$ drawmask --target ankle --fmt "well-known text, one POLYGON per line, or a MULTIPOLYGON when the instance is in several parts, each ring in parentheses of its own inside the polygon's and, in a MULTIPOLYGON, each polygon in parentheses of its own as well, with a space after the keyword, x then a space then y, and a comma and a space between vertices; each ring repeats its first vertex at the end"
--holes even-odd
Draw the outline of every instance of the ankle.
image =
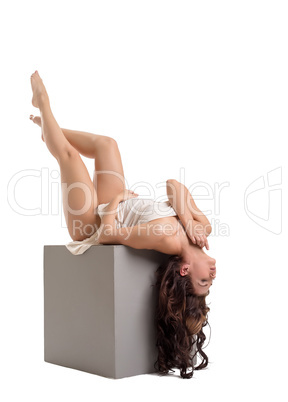
POLYGON ((50 109, 51 111, 50 104, 48 96, 44 95, 41 94, 37 100, 38 102, 38 106, 41 113, 44 110, 50 109))

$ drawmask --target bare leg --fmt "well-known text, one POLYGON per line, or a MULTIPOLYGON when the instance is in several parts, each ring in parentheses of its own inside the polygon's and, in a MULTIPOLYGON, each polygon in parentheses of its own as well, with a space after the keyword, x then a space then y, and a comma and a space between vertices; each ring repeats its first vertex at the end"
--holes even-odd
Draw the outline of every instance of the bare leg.
POLYGON ((93 185, 86 167, 76 149, 69 143, 55 119, 51 110, 49 98, 44 85, 37 71, 36 72, 31 75, 31 84, 33 92, 32 104, 40 110, 42 130, 45 143, 51 154, 55 157, 59 164, 61 175, 61 181, 63 204, 63 208, 68 230, 72 240, 82 240, 90 236, 96 231, 100 224, 100 218, 94 213, 98 203, 97 194, 93 185))
POLYGON ((124 173, 121 155, 116 141, 110 137, 97 134, 93 134, 86 132, 71 130, 62 128, 63 133, 72 146, 76 148, 82 155, 95 159, 95 167, 94 186, 97 192, 98 200, 99 204, 108 203, 117 194, 125 188, 125 182, 124 173))
POLYGON ((125 184, 124 172, 121 155, 116 141, 110 137, 97 134, 93 134, 86 132, 71 130, 62 128, 63 133, 72 146, 79 152, 86 157, 95 159, 95 174, 93 182, 95 188, 97 192, 98 200, 99 204, 110 202, 115 195, 124 190, 125 184))
MULTIPOLYGON (((108 203, 114 196, 125 188, 124 170, 120 153, 117 143, 113 138, 106 136, 80 131, 72 130, 61 128, 62 132, 71 145, 81 154, 86 157, 95 159, 95 167, 94 186, 97 193, 99 204, 108 203)), ((41 117, 30 115, 30 119, 36 124, 41 127, 41 117)), ((43 131, 42 133, 42 138, 44 142, 43 131)))
MULTIPOLYGON (((88 132, 66 129, 61 127, 62 132, 71 145, 82 155, 86 157, 94 159, 96 151, 103 145, 113 139, 110 137, 97 134, 93 134, 88 132)), ((36 124, 40 127, 42 127, 41 117, 39 116, 30 115, 30 119, 36 124)), ((45 143, 43 132, 42 130, 42 139, 45 143)))

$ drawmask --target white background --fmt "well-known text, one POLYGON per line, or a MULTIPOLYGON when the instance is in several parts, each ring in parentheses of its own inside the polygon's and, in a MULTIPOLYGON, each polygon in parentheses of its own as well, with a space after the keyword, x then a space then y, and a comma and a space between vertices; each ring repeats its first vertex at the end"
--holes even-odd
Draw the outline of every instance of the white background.
MULTIPOLYGON (((25 399, 32 401, 95 401, 101 397, 110 400, 123 396, 128 400, 185 400, 218 401, 268 399, 287 400, 285 371, 287 358, 287 226, 287 148, 285 144, 287 133, 288 10, 286 1, 86 1, 26 1, 2 2, 0 15, 1 45, 1 273, 1 394, 6 393, 5 402, 25 399), (60 178, 42 179, 42 200, 40 171, 56 176, 60 169, 40 138, 40 129, 29 120, 29 115, 38 113, 31 103, 30 75, 37 69, 46 86, 53 112, 60 126, 111 136, 117 140, 122 157, 128 189, 141 180, 155 188, 154 197, 166 197, 164 183, 169 177, 179 179, 188 187, 200 181, 213 189, 216 184, 228 183, 220 194, 220 211, 215 209, 215 199, 198 198, 197 205, 206 212, 211 222, 218 220, 218 226, 230 228, 227 236, 212 230, 209 254, 217 259, 217 278, 209 295, 211 339, 206 349, 210 361, 209 368, 195 373, 191 380, 180 379, 178 370, 171 376, 144 375, 120 380, 109 379, 43 362, 43 245, 48 244, 64 244, 71 241, 61 211, 60 178), (245 209, 245 190, 257 179, 257 191, 248 200, 250 214, 245 209), (269 183, 275 186, 269 203, 269 183), (40 213, 28 214, 34 208, 40 208, 40 213), (185 179, 180 177, 180 171, 185 171, 185 179), (272 171, 269 181, 266 174, 272 171)), ((83 158, 93 178, 93 160, 83 158)))

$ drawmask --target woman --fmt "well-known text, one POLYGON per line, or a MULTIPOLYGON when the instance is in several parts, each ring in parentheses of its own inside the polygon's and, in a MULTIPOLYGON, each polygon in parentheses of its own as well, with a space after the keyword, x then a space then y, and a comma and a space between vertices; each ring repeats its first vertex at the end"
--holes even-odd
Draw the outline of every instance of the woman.
POLYGON ((139 199, 138 194, 126 189, 122 162, 117 142, 111 137, 70 130, 59 127, 51 110, 48 94, 39 73, 35 71, 31 76, 31 83, 33 94, 32 105, 40 110, 40 116, 30 115, 30 119, 42 128, 42 139, 51 153, 56 159, 60 167, 63 207, 68 230, 72 240, 66 247, 74 254, 82 254, 93 244, 121 244, 140 249, 153 249, 170 255, 167 264, 158 268, 156 286, 159 290, 159 297, 156 314, 158 334, 157 338, 158 358, 155 366, 160 373, 166 374, 174 367, 180 369, 180 373, 183 378, 192 378, 194 368, 193 353, 198 352, 202 357, 202 363, 194 369, 200 369, 207 366, 208 360, 202 349, 205 338, 202 328, 207 324, 207 314, 209 310, 204 300, 216 275, 216 261, 203 251, 204 246, 209 249, 207 238, 211 232, 211 226, 207 218, 197 207, 190 193, 184 185, 175 180, 167 180, 167 194, 169 201, 159 203, 155 201, 139 199), (95 160, 95 175, 92 183, 86 167, 79 154, 95 160), (192 367, 192 372, 187 373, 188 367, 192 367))

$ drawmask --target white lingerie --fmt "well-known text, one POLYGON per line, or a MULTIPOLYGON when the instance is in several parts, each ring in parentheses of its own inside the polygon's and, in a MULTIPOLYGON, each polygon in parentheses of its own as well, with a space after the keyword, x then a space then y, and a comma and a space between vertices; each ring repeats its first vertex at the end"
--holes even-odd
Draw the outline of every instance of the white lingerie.
MULTIPOLYGON (((168 201, 158 202, 152 199, 146 199, 132 198, 127 200, 126 200, 119 203, 115 217, 115 224, 117 229, 123 227, 131 227, 141 223, 146 223, 155 219, 173 216, 178 216, 174 209, 168 201)), ((74 255, 82 254, 93 245, 99 244, 98 240, 99 236, 99 228, 92 236, 81 241, 73 241, 67 244, 66 245, 67 249, 74 255)), ((109 203, 104 204, 97 205, 96 211, 102 219, 103 214, 103 210, 109 203)))

